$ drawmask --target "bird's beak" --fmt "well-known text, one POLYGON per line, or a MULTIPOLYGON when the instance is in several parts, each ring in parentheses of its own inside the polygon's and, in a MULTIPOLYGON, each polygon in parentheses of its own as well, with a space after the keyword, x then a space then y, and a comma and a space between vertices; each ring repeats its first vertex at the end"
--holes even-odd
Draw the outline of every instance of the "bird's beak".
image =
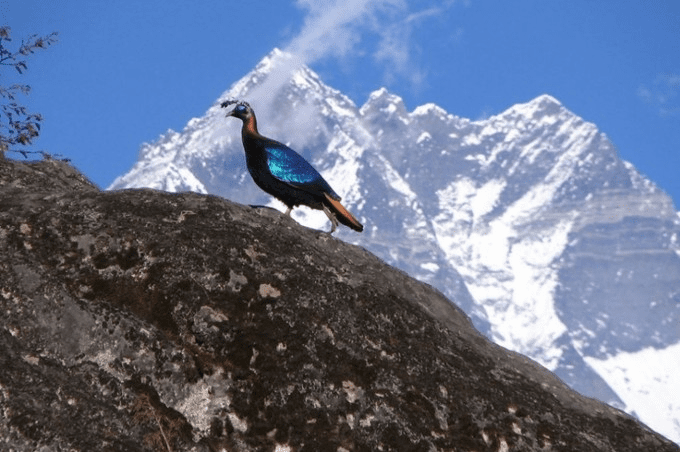
MULTIPOLYGON (((220 106, 223 108, 225 108, 229 106, 237 103, 237 101, 233 100, 228 100, 223 102, 222 102, 220 106)), ((232 107, 232 110, 226 114, 227 117, 231 116, 235 116, 234 114, 234 110, 232 107)))

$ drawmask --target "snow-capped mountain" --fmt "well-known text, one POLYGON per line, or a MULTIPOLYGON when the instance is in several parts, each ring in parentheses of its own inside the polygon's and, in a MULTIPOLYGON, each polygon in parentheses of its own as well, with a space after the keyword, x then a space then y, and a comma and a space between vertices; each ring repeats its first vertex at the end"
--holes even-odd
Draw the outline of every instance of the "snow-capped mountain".
MULTIPOLYGON (((295 66, 293 57, 275 50, 219 98, 203 117, 190 120, 182 132, 168 131, 154 143, 143 145, 136 165, 109 188, 149 187, 172 191, 194 191, 217 194, 238 202, 283 207, 255 186, 246 170, 240 138, 240 122, 227 117, 218 103, 229 98, 247 99, 257 112, 260 132, 293 146, 315 165, 366 227, 363 235, 341 228, 336 235, 347 241, 360 244, 406 272, 439 288, 469 314, 478 328, 499 344, 536 359, 579 391, 629 411, 668 437, 680 443, 680 393, 676 390, 680 361, 680 219, 670 198, 620 157, 604 134, 546 94, 484 120, 474 121, 452 115, 432 103, 408 111, 401 98, 383 89, 373 92, 361 108, 341 93, 325 85, 309 67, 295 66)), ((328 229, 325 214, 297 208, 293 216, 307 226, 328 229)))

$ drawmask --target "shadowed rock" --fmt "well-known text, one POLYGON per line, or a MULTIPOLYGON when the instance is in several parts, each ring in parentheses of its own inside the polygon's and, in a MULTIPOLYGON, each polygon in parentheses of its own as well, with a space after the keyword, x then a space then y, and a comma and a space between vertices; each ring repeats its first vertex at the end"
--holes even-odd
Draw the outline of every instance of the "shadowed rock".
POLYGON ((390 267, 366 251, 305 227, 271 209, 254 209, 211 196, 190 193, 172 194, 150 190, 102 192, 66 163, 50 160, 34 163, 0 161, 0 449, 22 451, 46 450, 113 451, 157 450, 294 451, 474 451, 678 451, 678 447, 622 412, 573 392, 548 371, 524 357, 490 343, 474 329, 465 314, 435 290, 390 267))

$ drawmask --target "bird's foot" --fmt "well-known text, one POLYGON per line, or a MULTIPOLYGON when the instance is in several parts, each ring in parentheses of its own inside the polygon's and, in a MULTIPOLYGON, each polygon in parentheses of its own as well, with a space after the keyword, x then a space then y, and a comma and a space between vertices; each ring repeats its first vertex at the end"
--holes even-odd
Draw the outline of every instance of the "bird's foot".
POLYGON ((334 214, 324 205, 323 208, 324 213, 325 213, 331 222, 331 228, 328 234, 332 234, 337 228, 338 224, 338 221, 334 214))

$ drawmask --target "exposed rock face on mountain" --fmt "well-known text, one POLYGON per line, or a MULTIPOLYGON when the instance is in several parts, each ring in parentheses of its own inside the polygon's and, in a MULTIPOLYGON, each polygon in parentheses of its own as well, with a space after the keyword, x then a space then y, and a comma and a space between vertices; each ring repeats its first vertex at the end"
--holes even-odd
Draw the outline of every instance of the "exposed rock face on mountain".
POLYGON ((622 412, 574 392, 544 368, 490 342, 474 329, 467 316, 435 289, 396 270, 363 249, 301 225, 271 209, 245 207, 214 196, 191 193, 174 194, 146 189, 103 193, 65 163, 49 160, 36 163, 20 163, 0 160, 0 411, 0 449, 19 451, 53 450, 100 451, 169 450, 222 451, 533 450, 678 451, 678 447, 622 412))
MULTIPOLYGON (((547 94, 478 122, 458 117, 431 103, 408 111, 401 98, 384 89, 376 90, 360 108, 342 93, 327 86, 307 67, 290 68, 288 56, 276 50, 222 96, 201 118, 192 119, 181 132, 170 131, 156 142, 143 146, 136 166, 113 183, 113 188, 142 187, 217 194, 238 202, 276 205, 252 183, 245 166, 238 121, 226 119, 218 102, 233 97, 246 99, 256 108, 262 133, 290 144, 313 162, 367 228, 363 234, 339 230, 338 238, 362 246, 421 281, 431 283, 460 306, 487 337, 504 346, 537 359, 578 391, 624 408, 680 443, 680 394, 676 389, 680 365, 680 221, 670 198, 616 154, 614 146, 596 126, 579 117, 547 94)), ((294 217, 310 227, 327 229, 325 215, 302 211, 294 217)))

